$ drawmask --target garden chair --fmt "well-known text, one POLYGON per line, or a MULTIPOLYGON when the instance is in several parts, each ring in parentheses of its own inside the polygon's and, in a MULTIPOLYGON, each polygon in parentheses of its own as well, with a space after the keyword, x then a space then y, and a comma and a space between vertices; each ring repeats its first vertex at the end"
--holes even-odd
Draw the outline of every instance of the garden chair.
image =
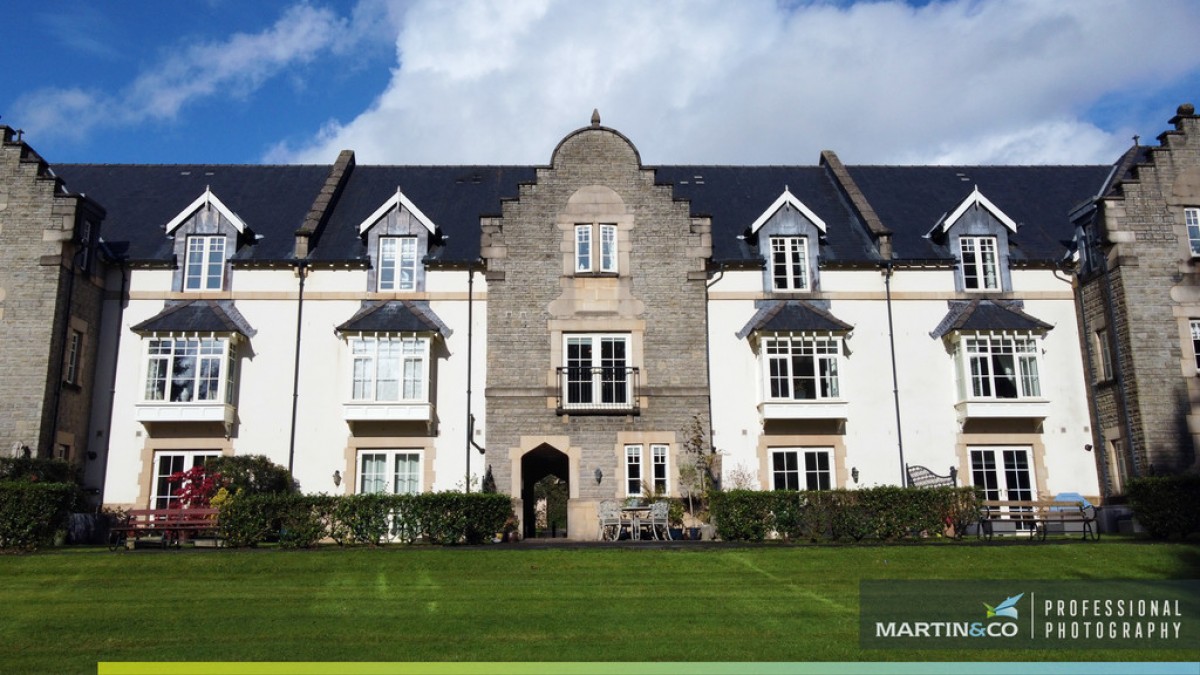
POLYGON ((622 527, 626 522, 622 520, 621 511, 618 504, 615 500, 604 500, 600 502, 599 509, 600 540, 605 540, 609 538, 609 528, 611 528, 611 540, 616 541, 619 537, 622 527))
POLYGON ((652 535, 656 540, 663 539, 670 539, 668 516, 669 512, 669 503, 666 501, 655 501, 650 507, 648 518, 640 523, 644 526, 649 526, 652 535))

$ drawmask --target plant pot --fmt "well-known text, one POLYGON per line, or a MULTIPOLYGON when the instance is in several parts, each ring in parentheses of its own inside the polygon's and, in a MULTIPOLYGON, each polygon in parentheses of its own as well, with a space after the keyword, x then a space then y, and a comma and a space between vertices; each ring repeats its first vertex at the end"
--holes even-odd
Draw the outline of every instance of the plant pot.
POLYGON ((697 527, 692 527, 687 529, 687 539, 692 540, 701 540, 701 529, 697 527))
POLYGON ((670 539, 675 540, 680 540, 684 538, 684 530, 681 528, 669 528, 669 533, 670 539))

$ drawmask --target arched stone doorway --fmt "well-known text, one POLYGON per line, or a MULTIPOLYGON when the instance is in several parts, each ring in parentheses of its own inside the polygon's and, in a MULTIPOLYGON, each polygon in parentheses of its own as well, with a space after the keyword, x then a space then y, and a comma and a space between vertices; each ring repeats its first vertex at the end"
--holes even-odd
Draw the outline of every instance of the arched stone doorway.
POLYGON ((523 505, 522 519, 524 526, 523 536, 527 538, 539 536, 537 515, 539 498, 547 499, 544 503, 547 515, 543 536, 567 536, 567 502, 570 492, 569 478, 570 472, 568 456, 550 445, 541 444, 521 457, 521 497, 523 505))

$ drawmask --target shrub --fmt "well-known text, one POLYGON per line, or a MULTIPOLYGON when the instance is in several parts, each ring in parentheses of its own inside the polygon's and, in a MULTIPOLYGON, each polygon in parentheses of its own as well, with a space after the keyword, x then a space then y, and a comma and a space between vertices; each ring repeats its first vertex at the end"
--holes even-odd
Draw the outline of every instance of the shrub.
POLYGON ((884 486, 860 490, 780 491, 767 492, 735 490, 714 495, 713 510, 718 532, 723 539, 760 541, 773 531, 784 538, 814 541, 845 538, 857 541, 869 538, 887 541, 926 534, 940 534, 951 525, 958 537, 976 516, 976 497, 972 488, 947 488, 925 489, 884 486))
POLYGON ((275 512, 266 496, 258 495, 234 495, 221 502, 218 524, 218 531, 228 547, 242 547, 255 546, 277 529, 275 512))
POLYGON ((235 456, 220 456, 209 459, 204 465, 207 472, 219 474, 222 478, 221 484, 235 494, 239 489, 246 495, 276 493, 297 492, 299 488, 286 468, 274 463, 264 455, 237 455, 235 456))
POLYGON ((1130 480, 1128 491, 1129 502, 1139 523, 1155 538, 1167 538, 1173 536, 1185 537, 1194 532, 1200 531, 1200 475, 1187 475, 1146 477, 1130 480))
POLYGON ((51 542, 56 531, 65 528, 68 516, 76 498, 77 485, 66 483, 9 481, 0 483, 0 549, 31 550, 51 542))
POLYGON ((65 460, 57 459, 46 459, 21 457, 17 458, 6 457, 0 459, 0 481, 18 481, 60 483, 80 483, 77 470, 65 460))

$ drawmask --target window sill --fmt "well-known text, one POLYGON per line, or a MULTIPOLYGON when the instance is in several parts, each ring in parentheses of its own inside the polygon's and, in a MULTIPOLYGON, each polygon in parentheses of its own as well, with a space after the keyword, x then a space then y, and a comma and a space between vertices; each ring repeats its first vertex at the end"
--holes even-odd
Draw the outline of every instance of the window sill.
POLYGON ((1049 407, 1049 401, 1045 399, 1030 399, 998 399, 963 401, 958 403, 955 407, 960 422, 969 419, 988 419, 1021 418, 1044 419, 1047 415, 1049 407))
POLYGON ((572 276, 579 278, 619 278, 619 272, 606 272, 576 271, 572 276))
POLYGON ((427 422, 432 419, 432 404, 425 402, 384 402, 361 401, 343 404, 343 418, 347 421, 416 421, 427 422))
POLYGON ((79 383, 75 382, 65 381, 61 381, 61 388, 65 390, 73 391, 77 393, 82 391, 82 387, 79 383))
POLYGON ((233 405, 213 402, 193 403, 143 402, 136 404, 136 420, 141 422, 217 422, 228 425, 233 423, 235 416, 235 409, 233 405))
POLYGON ((801 420, 810 419, 840 419, 844 420, 848 418, 848 403, 842 399, 808 400, 765 401, 759 405, 759 412, 764 419, 801 420))

